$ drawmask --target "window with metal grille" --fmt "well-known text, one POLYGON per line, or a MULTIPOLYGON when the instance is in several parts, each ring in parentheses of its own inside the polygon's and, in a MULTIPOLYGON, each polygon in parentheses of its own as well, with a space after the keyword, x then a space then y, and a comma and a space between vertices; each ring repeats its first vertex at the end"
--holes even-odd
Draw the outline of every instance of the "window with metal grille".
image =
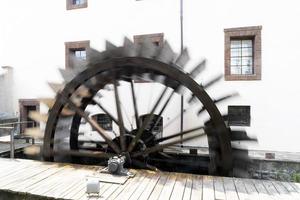
POLYGON ((228 125, 231 126, 250 126, 250 118, 251 120, 250 113, 250 106, 228 106, 228 125))
MULTIPOLYGON (((112 119, 106 114, 95 114, 97 115, 93 115, 92 118, 97 121, 97 122, 103 129, 108 131, 112 131, 112 119)), ((93 130, 95 131, 94 128, 93 130)))
POLYGON ((232 39, 231 42, 230 49, 231 51, 230 56, 231 54, 230 61, 230 73, 236 75, 246 75, 253 74, 253 40, 251 39, 242 39, 244 40, 238 39, 232 39))

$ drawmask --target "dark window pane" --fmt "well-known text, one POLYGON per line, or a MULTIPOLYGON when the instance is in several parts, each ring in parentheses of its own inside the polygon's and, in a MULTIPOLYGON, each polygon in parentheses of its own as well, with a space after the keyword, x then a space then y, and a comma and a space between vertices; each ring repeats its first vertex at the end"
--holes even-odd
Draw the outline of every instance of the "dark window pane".
MULTIPOLYGON (((104 114, 95 114, 97 115, 93 115, 92 118, 97 121, 97 122, 103 129, 108 131, 112 131, 112 120, 108 115, 104 114)), ((93 130, 95 131, 94 128, 93 130)))
POLYGON ((228 106, 228 125, 231 126, 250 126, 250 106, 228 106))

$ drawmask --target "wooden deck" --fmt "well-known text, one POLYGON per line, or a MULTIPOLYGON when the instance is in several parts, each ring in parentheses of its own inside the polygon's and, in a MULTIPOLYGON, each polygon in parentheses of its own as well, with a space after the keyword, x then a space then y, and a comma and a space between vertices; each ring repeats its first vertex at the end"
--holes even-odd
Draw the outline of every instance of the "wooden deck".
MULTIPOLYGON (((163 200, 168 199, 196 200, 194 199, 212 200, 217 199, 238 200, 263 199, 284 200, 291 199, 300 200, 300 184, 295 183, 234 178, 206 176, 179 173, 153 172, 145 170, 133 170, 137 175, 133 178, 128 179, 126 183, 122 185, 109 183, 100 183, 100 198, 93 197, 89 199, 118 199, 122 200, 145 199, 154 200, 159 199, 163 200)), ((0 199, 8 199, 3 197, 3 193, 7 194, 22 195, 14 199, 42 199, 46 197, 64 199, 87 199, 85 192, 86 182, 86 176, 93 174, 100 167, 92 166, 75 165, 52 163, 18 159, 14 160, 0 158, 0 199)))

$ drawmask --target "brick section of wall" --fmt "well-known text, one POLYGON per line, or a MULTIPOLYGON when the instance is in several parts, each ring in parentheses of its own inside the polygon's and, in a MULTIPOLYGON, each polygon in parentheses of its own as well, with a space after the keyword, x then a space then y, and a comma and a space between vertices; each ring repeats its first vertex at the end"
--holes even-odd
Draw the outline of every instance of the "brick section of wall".
POLYGON ((224 57, 225 69, 225 80, 227 81, 242 80, 261 80, 261 51, 262 53, 261 44, 261 32, 262 26, 252 26, 250 27, 243 27, 224 29, 225 37, 224 43, 225 49, 224 53, 225 53, 224 57), (230 74, 230 41, 233 37, 233 39, 238 38, 252 38, 254 41, 254 73, 251 75, 234 75, 230 74))
POLYGON ((157 33, 153 34, 148 34, 138 35, 134 35, 133 39, 135 44, 139 44, 143 42, 146 38, 153 42, 154 43, 158 43, 158 46, 162 46, 163 44, 164 38, 164 34, 162 33, 157 33))

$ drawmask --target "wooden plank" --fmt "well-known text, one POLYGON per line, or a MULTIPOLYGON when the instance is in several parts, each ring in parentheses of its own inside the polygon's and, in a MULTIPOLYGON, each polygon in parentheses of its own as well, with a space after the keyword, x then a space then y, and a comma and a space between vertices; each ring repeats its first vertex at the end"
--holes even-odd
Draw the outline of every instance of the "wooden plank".
POLYGON ((59 180, 58 180, 60 177, 63 178, 69 173, 70 173, 70 166, 64 166, 62 170, 54 175, 49 176, 48 178, 41 181, 37 184, 27 187, 26 192, 28 192, 34 194, 40 195, 44 193, 45 193, 50 190, 54 187, 59 183, 59 180))
POLYGON ((172 172, 169 176, 168 179, 164 185, 160 195, 158 199, 158 200, 162 200, 169 199, 171 196, 176 180, 177 174, 172 172))
POLYGON ((258 192, 259 199, 268 200, 273 200, 271 199, 276 200, 273 198, 274 197, 270 195, 263 184, 264 183, 260 180, 251 180, 253 183, 255 187, 258 192))
POLYGON ((224 186, 226 197, 227 199, 234 200, 239 200, 239 197, 238 197, 236 189, 232 178, 224 177, 223 178, 224 186))
POLYGON ((280 196, 279 192, 278 192, 274 186, 271 181, 266 180, 262 180, 263 184, 268 192, 273 198, 277 200, 282 199, 280 196))
POLYGON ((170 200, 182 199, 183 198, 186 182, 187 176, 188 175, 184 174, 181 173, 177 175, 176 181, 174 186, 173 191, 171 195, 170 200))
POLYGON ((154 189, 156 185, 159 180, 160 176, 160 173, 159 172, 155 172, 152 177, 147 186, 140 197, 138 198, 142 200, 144 199, 148 199, 154 189))
POLYGON ((140 185, 134 192, 129 199, 132 200, 136 200, 140 198, 140 197, 144 192, 144 191, 147 187, 153 177, 155 172, 153 172, 147 171, 144 176, 145 176, 144 180, 140 183, 140 185))
POLYGON ((239 200, 248 200, 250 199, 245 187, 243 180, 239 178, 232 178, 237 192, 239 200))
POLYGON ((170 173, 160 173, 160 177, 157 183, 158 184, 155 184, 154 188, 151 193, 148 199, 149 200, 157 200, 159 197, 163 189, 163 188, 167 181, 170 175, 170 173))
POLYGON ((300 184, 293 182, 290 183, 293 188, 299 193, 300 193, 300 184))
POLYGON ((214 192, 213 177, 211 176, 203 176, 203 199, 207 200, 214 199, 214 192))
POLYGON ((54 187, 46 193, 43 195, 47 196, 51 196, 57 198, 59 198, 62 192, 68 189, 72 182, 80 180, 85 179, 86 175, 90 175, 92 172, 91 170, 81 169, 77 169, 74 171, 69 175, 65 177, 57 183, 55 187, 54 187))
POLYGON ((82 183, 77 181, 77 182, 74 181, 75 184, 72 184, 71 187, 66 190, 59 195, 59 198, 66 199, 67 199, 68 194, 70 196, 71 196, 70 194, 72 193, 74 195, 79 191, 82 184, 82 183))
POLYGON ((130 179, 123 185, 122 185, 110 195, 107 199, 115 199, 122 193, 130 187, 134 186, 136 183, 142 180, 143 180, 144 176, 143 178, 142 174, 137 171, 133 172, 136 173, 135 177, 130 179))
MULTIPOLYGON (((287 200, 292 199, 300 199, 300 190, 299 183, 294 183, 273 181, 246 179, 204 176, 178 173, 158 172, 151 172, 143 170, 138 170, 136 177, 130 179, 123 185, 108 183, 100 183, 100 199, 132 199, 130 200, 145 199, 153 200, 156 199, 181 199, 185 200, 192 199, 209 199, 230 200, 263 199, 276 200, 283 199, 287 200)), ((0 188, 12 190, 18 192, 26 192, 47 197, 74 199, 88 199, 86 195, 86 176, 95 173, 96 168, 87 167, 82 165, 55 164, 26 160, 13 160, 0 158, 0 188)))
POLYGON ((30 166, 32 166, 32 164, 28 163, 23 163, 25 164, 14 165, 15 164, 10 165, 10 167, 4 171, 1 171, 0 174, 0 184, 3 180, 7 181, 7 177, 9 177, 10 175, 10 177, 14 175, 22 172, 22 170, 30 166))
POLYGON ((221 177, 213 177, 214 185, 215 195, 215 199, 220 200, 225 200, 226 198, 225 191, 223 183, 223 178, 221 177))
POLYGON ((182 200, 190 200, 192 191, 193 182, 193 178, 191 174, 189 174, 188 176, 187 174, 186 182, 185 186, 184 193, 182 200))
POLYGON ((17 184, 10 188, 12 190, 21 192, 25 192, 24 190, 28 187, 33 185, 43 180, 44 180, 50 176, 53 175, 58 172, 62 170, 62 168, 57 168, 53 166, 53 167, 42 173, 36 175, 28 180, 26 180, 17 184))
POLYGON ((193 182, 191 194, 191 200, 197 200, 202 199, 203 185, 203 176, 196 175, 194 176, 193 177, 193 182))
POLYGON ((6 187, 4 186, 11 183, 19 179, 22 179, 22 177, 26 177, 26 175, 28 171, 33 169, 34 170, 39 170, 37 169, 41 166, 31 165, 27 165, 23 166, 22 164, 21 168, 16 168, 15 167, 16 171, 10 172, 11 173, 1 177, 0 182, 0 188, 6 187))
POLYGON ((18 169, 15 167, 23 167, 21 166, 16 165, 14 162, 4 162, 6 163, 1 162, 0 178, 5 175, 10 174, 10 172, 16 171, 18 169))
POLYGON ((67 180, 65 179, 69 179, 69 177, 72 177, 74 182, 75 181, 78 182, 79 180, 79 179, 74 173, 74 169, 68 169, 63 171, 65 172, 63 173, 59 173, 52 177, 50 182, 47 184, 49 185, 47 189, 43 189, 39 190, 40 194, 43 196, 52 197, 59 194, 56 193, 59 193, 59 189, 64 187, 63 186, 62 183, 63 183, 67 180))
MULTIPOLYGON (((79 199, 86 194, 86 177, 94 173, 96 173, 94 172, 100 168, 90 168, 86 167, 81 170, 85 170, 84 171, 77 174, 75 173, 79 171, 77 170, 72 172, 76 175, 71 177, 75 177, 73 179, 74 182, 74 179, 77 183, 77 184, 72 186, 70 190, 67 188, 65 188, 69 191, 62 194, 58 194, 57 196, 61 198, 72 199, 79 199)), ((107 184, 102 183, 101 185, 100 183, 100 189, 104 187, 107 184)), ((72 179, 71 180, 72 182, 72 179)))
POLYGON ((249 199, 254 199, 252 200, 256 199, 254 200, 260 199, 259 196, 258 192, 251 179, 243 179, 244 184, 247 192, 248 194, 249 199))
MULTIPOLYGON (((62 198, 66 195, 72 191, 76 190, 81 184, 76 178, 77 176, 72 179, 72 177, 69 183, 69 180, 63 188, 61 188, 61 191, 56 193, 57 194, 53 196, 56 198, 62 198), (75 179, 75 182, 74 180, 75 179)), ((92 173, 97 169, 94 168, 84 168, 79 171, 80 175, 78 177, 82 176, 83 177, 92 173)))
POLYGON ((109 188, 109 189, 104 192, 101 196, 102 199, 106 199, 107 198, 116 190, 122 185, 119 184, 112 184, 109 188))
POLYGON ((292 197, 292 196, 286 188, 281 184, 277 181, 272 181, 272 183, 280 195, 280 198, 288 200, 293 198, 292 197))
POLYGON ((11 189, 13 187, 17 186, 21 183, 25 182, 29 180, 33 177, 39 174, 43 173, 52 167, 50 166, 38 166, 31 169, 25 170, 24 171, 21 177, 15 177, 10 179, 5 186, 0 186, 3 189, 11 189))
POLYGON ((300 193, 297 192, 294 187, 292 187, 290 183, 286 182, 281 182, 279 183, 288 190, 290 194, 293 198, 294 199, 300 199, 300 193))
MULTIPOLYGON (((74 197, 78 196, 80 194, 82 197, 82 190, 83 192, 86 187, 86 181, 84 180, 77 180, 78 184, 77 183, 76 187, 72 188, 72 190, 69 190, 71 191, 62 197, 65 199, 74 199, 74 197)), ((104 184, 105 183, 101 184, 100 183, 100 187, 102 186, 103 188, 104 184)))
POLYGON ((146 173, 143 171, 139 172, 141 173, 141 177, 137 180, 136 179, 134 183, 133 181, 133 183, 130 187, 126 187, 117 197, 116 200, 118 200, 129 199, 133 193, 137 190, 140 185, 141 187, 141 184, 145 178, 146 173))

